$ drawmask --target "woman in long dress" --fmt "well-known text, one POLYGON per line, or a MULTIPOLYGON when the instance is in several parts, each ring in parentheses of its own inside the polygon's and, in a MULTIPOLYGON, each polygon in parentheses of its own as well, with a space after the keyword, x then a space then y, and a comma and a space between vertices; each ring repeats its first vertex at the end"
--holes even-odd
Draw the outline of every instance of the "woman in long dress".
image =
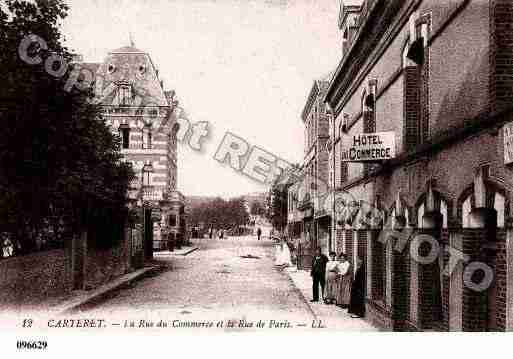
POLYGON ((348 312, 352 318, 359 318, 364 317, 365 313, 365 268, 361 259, 357 257, 356 265, 356 269, 355 278, 352 284, 350 303, 348 312))
POLYGON ((336 300, 337 294, 338 285, 339 269, 339 262, 336 258, 336 252, 329 252, 330 259, 326 265, 326 276, 327 280, 326 291, 324 298, 326 304, 334 304, 336 300))
POLYGON ((286 241, 285 240, 281 240, 277 247, 275 265, 280 266, 288 266, 292 265, 291 261, 291 257, 290 250, 286 241))
POLYGON ((340 264, 339 265, 339 281, 338 294, 336 300, 336 305, 345 308, 349 306, 350 302, 350 295, 352 280, 351 266, 345 254, 341 253, 339 257, 340 264))

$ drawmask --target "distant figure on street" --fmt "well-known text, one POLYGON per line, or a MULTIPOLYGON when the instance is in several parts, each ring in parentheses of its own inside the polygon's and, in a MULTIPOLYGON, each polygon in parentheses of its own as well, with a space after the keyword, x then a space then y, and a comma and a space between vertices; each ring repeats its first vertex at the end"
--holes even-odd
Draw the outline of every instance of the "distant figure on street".
POLYGON ((311 302, 319 302, 319 284, 321 287, 321 295, 323 300, 324 298, 325 278, 326 266, 328 259, 326 255, 322 254, 320 246, 316 249, 316 254, 312 260, 311 271, 311 275, 313 282, 313 298, 311 302))
POLYGON ((365 313, 365 270, 362 259, 359 256, 356 261, 356 269, 355 278, 352 285, 351 291, 351 295, 348 313, 351 314, 351 318, 359 318, 364 317, 365 313))
POLYGON ((329 254, 330 259, 326 265, 326 277, 327 279, 326 292, 324 300, 326 304, 334 304, 336 299, 337 294, 339 271, 339 262, 336 258, 336 253, 332 251, 329 254))
POLYGON ((223 231, 221 228, 218 232, 218 237, 219 239, 223 239, 223 231))
POLYGON ((258 240, 260 240, 262 232, 260 226, 257 230, 257 234, 258 240))
POLYGON ((211 226, 209 230, 209 239, 212 239, 213 237, 213 227, 211 226))

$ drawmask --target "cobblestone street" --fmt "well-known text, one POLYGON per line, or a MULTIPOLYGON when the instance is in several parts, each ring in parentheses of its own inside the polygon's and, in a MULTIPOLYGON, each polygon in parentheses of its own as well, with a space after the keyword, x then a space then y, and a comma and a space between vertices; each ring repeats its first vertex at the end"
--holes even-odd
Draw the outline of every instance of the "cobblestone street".
POLYGON ((109 299, 79 314, 107 318, 112 321, 130 318, 151 318, 155 320, 174 320, 193 321, 242 319, 255 322, 259 320, 275 320, 277 325, 286 325, 287 320, 292 327, 304 327, 311 328, 314 316, 301 293, 293 285, 287 273, 274 267, 274 244, 268 239, 257 241, 255 237, 238 237, 221 240, 200 239, 194 243, 199 249, 185 256, 169 254, 156 255, 157 260, 169 266, 167 270, 155 276, 141 280, 129 288, 118 291, 109 299))

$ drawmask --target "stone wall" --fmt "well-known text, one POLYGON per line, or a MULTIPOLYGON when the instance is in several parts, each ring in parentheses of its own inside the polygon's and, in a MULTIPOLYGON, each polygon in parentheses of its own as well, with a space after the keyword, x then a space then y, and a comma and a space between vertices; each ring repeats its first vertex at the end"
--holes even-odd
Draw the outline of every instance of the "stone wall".
POLYGON ((73 284, 72 279, 70 250, 60 249, 36 253, 19 257, 14 257, 0 260, 0 306, 5 305, 9 307, 13 306, 34 305, 53 297, 67 294, 71 292, 73 284))

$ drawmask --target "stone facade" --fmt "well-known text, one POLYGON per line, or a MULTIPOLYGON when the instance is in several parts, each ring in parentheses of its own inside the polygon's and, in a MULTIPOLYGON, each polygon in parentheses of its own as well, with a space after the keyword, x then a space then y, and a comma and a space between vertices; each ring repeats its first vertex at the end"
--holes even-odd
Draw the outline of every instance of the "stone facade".
POLYGON ((103 110, 102 118, 113 132, 120 136, 123 157, 132 165, 137 177, 132 183, 129 195, 135 208, 139 208, 145 214, 141 215, 145 234, 144 242, 146 257, 150 257, 153 249, 166 249, 175 244, 180 245, 185 238, 184 197, 177 189, 177 131, 176 116, 177 104, 174 91, 166 91, 149 54, 136 48, 132 45, 111 51, 101 64, 82 64, 94 70, 96 95, 103 110))
MULTIPOLYGON (((504 162, 503 125, 513 120, 511 75, 512 67, 513 7, 509 1, 465 0, 446 2, 431 0, 365 0, 359 8, 351 7, 351 18, 341 13, 341 30, 351 34, 345 43, 343 57, 328 88, 325 99, 331 108, 335 119, 331 150, 335 160, 333 181, 336 190, 380 211, 384 220, 370 228, 356 221, 337 223, 334 229, 337 251, 353 252, 356 245, 367 266, 367 318, 383 328, 393 330, 508 330, 512 302, 508 300, 512 290, 506 278, 512 266, 508 240, 511 236, 511 191, 513 187, 513 168, 504 162), (396 158, 372 163, 340 162, 340 153, 357 134, 386 131, 394 133, 396 158), (441 252, 456 248, 469 256, 469 261, 448 274, 443 271, 449 261, 447 254, 440 254, 437 261, 421 265, 411 254, 425 249, 412 247, 412 242, 421 233, 436 239, 441 252), (493 270, 494 280, 488 290, 479 293, 469 288, 462 277, 471 262, 485 262, 493 270), (399 252, 393 239, 381 244, 376 239, 381 231, 402 229, 411 228, 414 234, 399 252), (364 244, 358 236, 348 236, 348 229, 366 233, 371 240, 364 244)), ((348 10, 341 5, 341 12, 348 10)))

